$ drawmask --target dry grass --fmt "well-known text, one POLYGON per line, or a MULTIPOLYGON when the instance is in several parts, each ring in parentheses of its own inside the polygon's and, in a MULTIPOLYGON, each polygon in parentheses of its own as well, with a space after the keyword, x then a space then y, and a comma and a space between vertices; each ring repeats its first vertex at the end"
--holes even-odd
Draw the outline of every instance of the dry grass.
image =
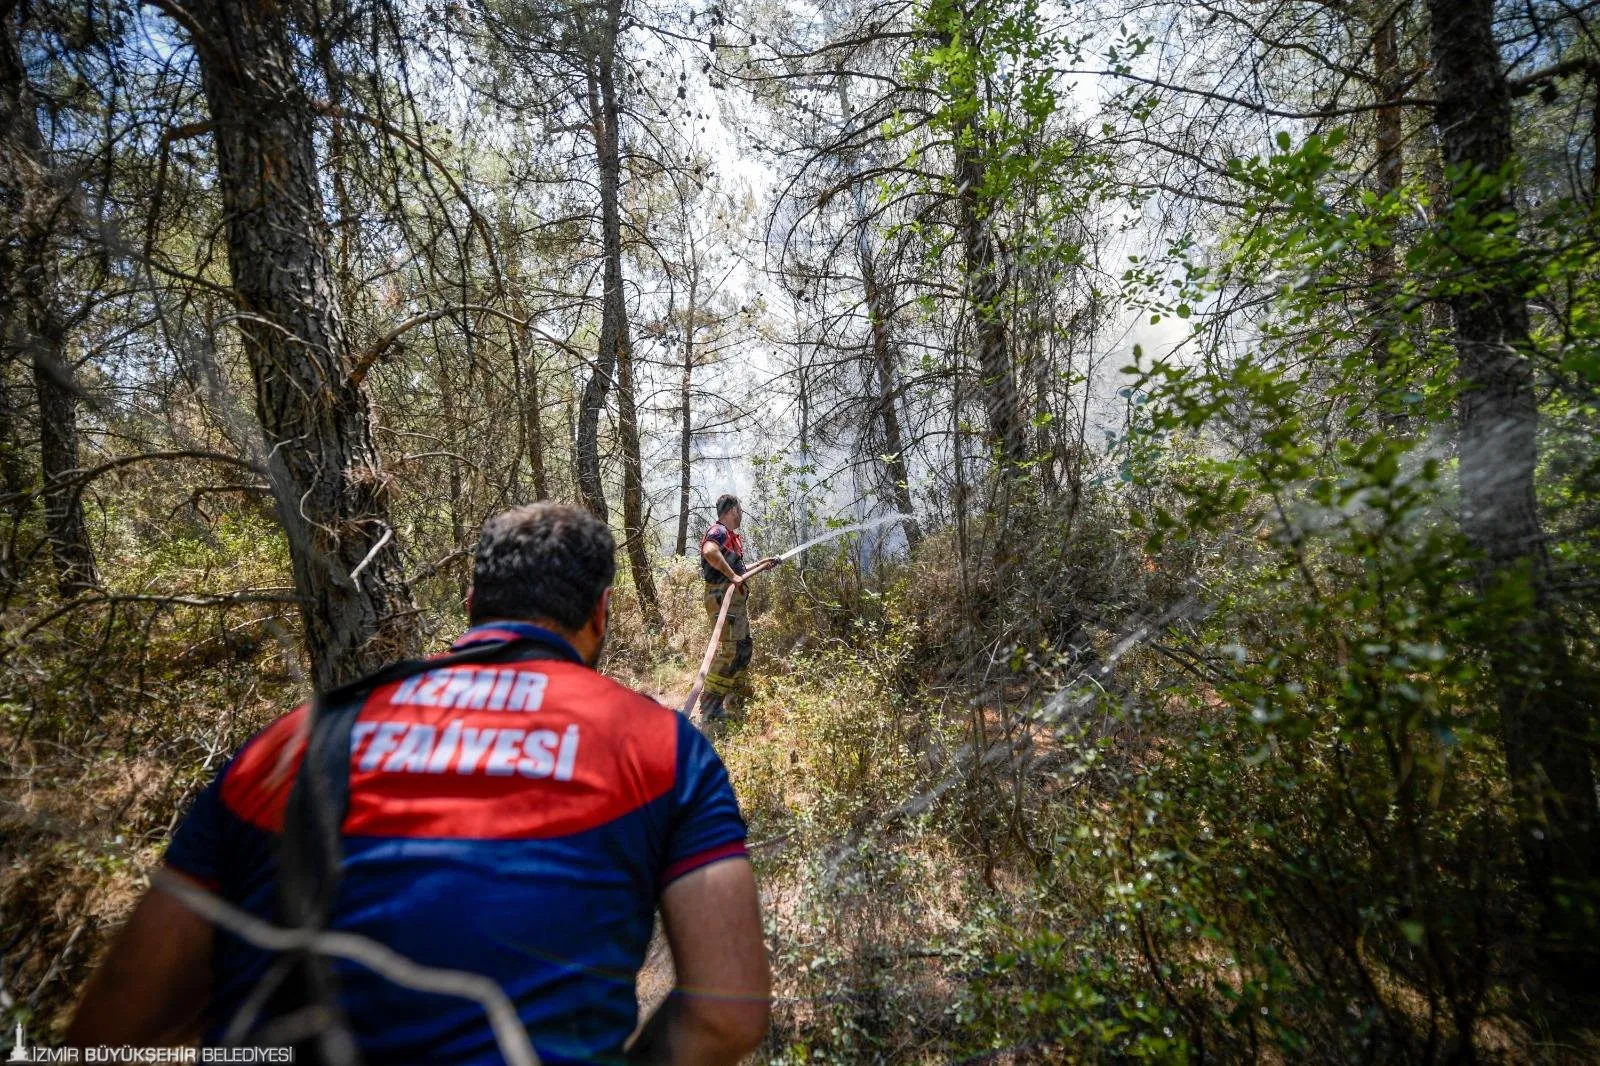
POLYGON ((85 759, 56 744, 29 742, 0 733, 0 745, 13 754, 6 790, 0 794, 0 834, 7 842, 0 874, 0 934, 6 942, 4 980, 8 992, 27 1014, 33 1031, 46 1039, 63 1028, 79 989, 96 959, 144 889, 148 872, 157 864, 187 791, 179 783, 190 776, 186 771, 146 755, 129 759, 113 753, 85 759))

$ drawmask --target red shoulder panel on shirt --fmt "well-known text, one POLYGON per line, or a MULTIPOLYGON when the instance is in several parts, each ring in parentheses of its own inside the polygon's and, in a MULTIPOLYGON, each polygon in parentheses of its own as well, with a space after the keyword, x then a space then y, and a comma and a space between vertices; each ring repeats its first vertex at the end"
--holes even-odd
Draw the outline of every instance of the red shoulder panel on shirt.
POLYGON ((309 719, 308 706, 303 704, 279 718, 253 737, 232 761, 221 784, 221 797, 226 807, 236 815, 256 827, 274 832, 281 830, 289 792, 303 756, 309 719))

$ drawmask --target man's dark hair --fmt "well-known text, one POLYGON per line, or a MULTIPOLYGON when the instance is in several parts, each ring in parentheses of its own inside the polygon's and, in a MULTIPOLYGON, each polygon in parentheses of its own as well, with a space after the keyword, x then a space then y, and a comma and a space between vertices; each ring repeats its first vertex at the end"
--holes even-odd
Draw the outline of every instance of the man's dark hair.
POLYGON ((476 554, 470 620, 473 624, 489 619, 548 619, 569 630, 578 630, 589 620, 605 589, 611 585, 616 573, 614 537, 606 524, 581 508, 555 503, 538 503, 501 512, 484 523, 476 554))
POLYGON ((738 497, 732 494, 723 494, 716 500, 716 511, 718 519, 729 510, 740 505, 738 497))

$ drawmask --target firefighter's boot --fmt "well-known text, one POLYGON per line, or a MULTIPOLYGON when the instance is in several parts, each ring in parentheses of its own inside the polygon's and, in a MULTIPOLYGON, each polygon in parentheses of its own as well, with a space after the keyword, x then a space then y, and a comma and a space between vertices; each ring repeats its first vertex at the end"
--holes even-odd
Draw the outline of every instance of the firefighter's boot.
POLYGON ((700 702, 701 717, 704 722, 720 722, 727 720, 727 712, 724 704, 725 696, 707 692, 702 695, 700 702))

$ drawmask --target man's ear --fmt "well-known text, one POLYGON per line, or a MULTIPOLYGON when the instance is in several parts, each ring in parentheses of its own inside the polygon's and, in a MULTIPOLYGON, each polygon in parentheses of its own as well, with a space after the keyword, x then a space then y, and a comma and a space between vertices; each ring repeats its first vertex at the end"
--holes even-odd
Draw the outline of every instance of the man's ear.
POLYGON ((608 628, 609 620, 609 608, 613 591, 612 587, 607 587, 603 592, 588 625, 594 628, 597 636, 603 636, 608 628))
POLYGON ((469 588, 464 603, 465 610, 469 619, 472 617, 473 613, 475 589, 469 588))

